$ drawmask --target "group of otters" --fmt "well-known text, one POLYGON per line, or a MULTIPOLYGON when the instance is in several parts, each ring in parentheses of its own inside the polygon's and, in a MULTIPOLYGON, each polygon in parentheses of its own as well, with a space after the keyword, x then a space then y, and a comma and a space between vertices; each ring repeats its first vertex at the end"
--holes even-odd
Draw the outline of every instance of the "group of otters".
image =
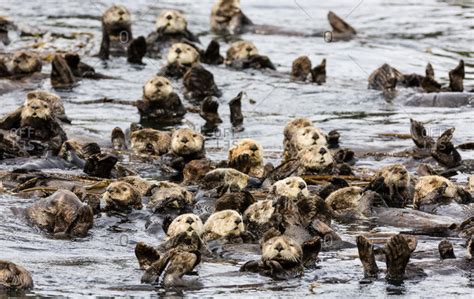
MULTIPOLYGON (((93 226, 95 217, 115 216, 126 220, 132 211, 144 209, 157 219, 166 237, 158 246, 138 242, 135 251, 140 268, 145 270, 141 282, 172 287, 186 287, 190 281, 182 276, 194 273, 201 260, 219 258, 216 247, 237 250, 239 244, 253 244, 261 253, 261 259, 247 262, 240 267, 241 271, 257 273, 277 279, 286 279, 299 276, 317 265, 319 251, 357 247, 366 279, 377 279, 382 276, 392 283, 424 276, 423 267, 434 271, 453 266, 462 271, 471 272, 473 268, 474 234, 474 178, 470 176, 467 185, 456 184, 447 178, 471 170, 470 161, 464 161, 451 141, 454 129, 447 130, 436 140, 427 134, 422 123, 411 119, 411 136, 416 146, 403 152, 419 165, 414 175, 401 164, 385 166, 364 182, 349 184, 357 171, 355 152, 339 146, 339 133, 335 130, 326 134, 306 118, 291 120, 284 128, 284 155, 280 165, 264 164, 264 149, 257 141, 250 139, 239 140, 229 149, 227 161, 212 161, 205 156, 205 136, 189 128, 174 129, 170 132, 146 128, 147 121, 163 124, 179 124, 187 110, 167 77, 183 78, 186 98, 201 108, 199 113, 210 123, 220 122, 215 97, 221 96, 211 74, 201 64, 225 64, 232 68, 276 69, 269 58, 259 54, 252 42, 240 41, 231 44, 225 59, 219 53, 219 43, 213 40, 206 50, 197 48, 198 38, 187 29, 187 21, 179 11, 164 10, 157 19, 157 30, 148 36, 122 41, 121 36, 125 31, 131 38, 131 14, 124 6, 113 5, 102 16, 103 37, 99 56, 104 59, 114 56, 127 56, 130 63, 140 63, 144 55, 157 57, 166 48, 168 65, 144 85, 142 99, 134 103, 141 115, 141 124, 134 123, 124 133, 119 127, 112 130, 110 148, 66 138, 63 123, 70 123, 60 97, 50 92, 38 90, 29 92, 23 105, 0 120, 0 158, 7 163, 21 157, 34 159, 11 171, 2 173, 0 192, 38 198, 33 204, 14 213, 57 238, 84 238, 93 226), (409 229, 408 233, 388 234, 376 241, 360 234, 353 243, 344 241, 330 225, 334 222, 368 221, 381 225, 409 229), (467 254, 459 252, 446 238, 439 245, 440 260, 408 264, 417 245, 416 234, 464 238, 467 254), (150 168, 170 175, 170 181, 156 181, 140 177, 139 172, 150 168), (40 171, 47 168, 82 169, 86 175, 57 174, 40 171), (385 260, 386 272, 379 269, 376 260, 385 260), (312 175, 320 178, 312 181, 306 178, 312 175), (135 162, 127 164, 125 156, 135 162)), ((391 94, 398 84, 416 88, 422 94, 437 93, 439 100, 445 94, 463 93, 464 66, 463 61, 449 73, 450 86, 444 87, 435 80, 432 66, 428 65, 425 75, 403 74, 389 65, 383 65, 369 77, 369 87, 391 94)), ((217 35, 234 36, 245 32, 291 34, 269 26, 254 25, 240 10, 240 0, 218 0, 211 12, 211 28, 217 35)), ((51 80, 54 87, 72 87, 81 78, 105 78, 81 60, 77 54, 56 54, 52 62, 51 80)), ((22 52, 3 55, 0 61, 0 76, 13 80, 32 76, 41 70, 41 61, 34 53, 22 52)), ((0 260, 0 289, 25 290, 33 287, 32 277, 26 269, 9 261, 0 260)), ((325 82, 325 61, 313 68, 307 56, 294 60, 291 77, 304 82, 311 74, 311 81, 321 84, 325 82)), ((328 17, 333 29, 331 39, 349 39, 357 33, 351 26, 331 12, 328 17)), ((242 125, 241 94, 230 102, 232 126, 242 125)), ((3 19, 0 36, 7 43, 10 23, 3 19)))

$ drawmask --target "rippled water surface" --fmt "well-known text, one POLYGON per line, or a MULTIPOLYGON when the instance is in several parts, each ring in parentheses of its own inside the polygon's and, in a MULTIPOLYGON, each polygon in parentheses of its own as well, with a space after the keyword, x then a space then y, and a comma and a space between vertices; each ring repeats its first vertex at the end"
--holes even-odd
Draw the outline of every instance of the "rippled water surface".
MULTIPOLYGON (((367 89, 367 78, 374 69, 386 62, 406 73, 423 73, 428 61, 433 65, 437 79, 446 85, 449 72, 462 58, 466 65, 465 89, 474 90, 474 1, 350 0, 324 1, 294 0, 242 0, 242 8, 255 23, 282 26, 292 30, 307 33, 329 30, 326 14, 330 10, 344 18, 358 30, 357 38, 348 42, 327 43, 321 38, 311 38, 246 34, 242 38, 253 41, 261 53, 269 56, 282 74, 290 71, 292 61, 300 55, 309 55, 314 65, 327 58, 327 83, 322 86, 290 82, 287 76, 272 76, 254 71, 237 72, 221 66, 205 66, 214 74, 216 82, 223 92, 219 111, 224 122, 217 133, 207 140, 208 156, 218 159, 224 158, 228 147, 236 139, 250 137, 262 142, 268 161, 277 162, 282 151, 282 131, 285 123, 295 117, 309 117, 324 131, 339 130, 343 145, 359 150, 376 150, 396 151, 412 147, 412 141, 378 137, 379 133, 409 133, 409 118, 425 121, 435 137, 447 127, 456 126, 454 143, 473 141, 474 114, 471 107, 449 108, 421 108, 404 106, 404 100, 414 91, 401 89, 399 97, 392 103, 385 102, 380 93, 367 89), (243 90, 247 95, 243 102, 246 130, 234 135, 230 129, 228 101, 243 90)), ((238 273, 239 266, 249 259, 257 259, 259 255, 237 254, 236 262, 204 262, 199 266, 197 279, 204 287, 191 290, 170 291, 139 285, 141 274, 133 253, 136 242, 141 241, 156 244, 162 239, 162 233, 152 234, 144 232, 144 215, 136 215, 127 232, 119 233, 106 230, 115 220, 104 217, 97 219, 89 237, 75 242, 55 240, 28 226, 11 212, 11 207, 23 207, 33 200, 7 196, 0 196, 0 257, 23 265, 32 272, 36 285, 33 294, 44 296, 60 295, 65 296, 88 295, 113 296, 219 296, 248 297, 271 296, 292 297, 319 294, 334 297, 377 297, 391 295, 427 296, 473 296, 473 282, 463 273, 455 271, 449 275, 430 274, 425 280, 407 282, 401 287, 392 287, 381 281, 370 284, 361 284, 362 270, 356 249, 322 253, 319 268, 306 272, 303 278, 280 282, 254 275, 238 273)), ((92 56, 98 53, 101 35, 100 16, 112 3, 125 4, 133 14, 133 32, 135 36, 148 34, 153 30, 155 18, 162 9, 175 8, 187 13, 190 30, 200 34, 203 47, 213 38, 208 23, 212 0, 156 1, 150 0, 118 1, 0 0, 0 15, 8 16, 18 25, 30 29, 66 34, 91 32, 94 37, 80 49, 84 61, 100 72, 119 79, 98 81, 84 80, 71 92, 59 92, 65 102, 67 114, 72 120, 72 126, 65 127, 69 136, 92 140, 108 146, 110 131, 117 126, 124 129, 139 118, 135 107, 107 105, 78 105, 79 102, 107 97, 125 100, 140 99, 143 84, 165 64, 163 60, 145 59, 146 66, 138 67, 127 64, 124 58, 115 58, 105 63, 92 56)), ((23 102, 27 92, 34 88, 52 89, 49 81, 17 83, 15 88, 0 79, 0 114, 11 111, 23 102)), ((46 44, 38 44, 42 52, 73 48, 81 42, 77 40, 55 39, 46 44)), ((354 236, 370 228, 363 226, 346 227, 336 226, 346 240, 354 242, 354 236)), ((36 42, 13 33, 11 45, 1 51, 10 51, 36 42)), ((359 161, 358 166, 372 168, 397 161, 393 158, 380 161, 367 159, 359 161)), ((205 122, 196 114, 187 113, 187 124, 199 129, 205 122)), ((419 240, 418 250, 433 250, 440 240, 419 240)), ((463 158, 473 158, 472 153, 462 151, 463 158)), ((49 74, 51 66, 44 66, 43 73, 49 74)), ((182 90, 182 83, 175 81, 175 88, 182 90)), ((457 246, 462 240, 452 239, 457 246)))

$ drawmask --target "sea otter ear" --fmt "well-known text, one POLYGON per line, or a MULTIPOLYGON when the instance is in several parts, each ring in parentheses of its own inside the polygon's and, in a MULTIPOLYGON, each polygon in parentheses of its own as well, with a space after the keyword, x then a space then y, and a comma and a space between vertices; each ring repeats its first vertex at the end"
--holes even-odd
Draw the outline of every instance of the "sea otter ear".
POLYGON ((31 92, 27 93, 25 104, 28 100, 30 100, 36 98, 37 95, 36 92, 31 92))
POLYGON ((277 229, 274 228, 271 228, 265 233, 260 241, 261 246, 266 242, 271 239, 271 238, 276 237, 281 235, 281 231, 280 233, 277 229))

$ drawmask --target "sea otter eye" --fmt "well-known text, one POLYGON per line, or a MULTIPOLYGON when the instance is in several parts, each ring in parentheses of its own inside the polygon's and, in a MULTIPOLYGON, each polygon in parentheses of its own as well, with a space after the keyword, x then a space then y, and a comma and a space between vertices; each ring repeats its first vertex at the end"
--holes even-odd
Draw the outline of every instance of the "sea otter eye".
POLYGON ((289 181, 287 181, 286 184, 289 185, 292 183, 289 181))
POLYGON ((122 187, 122 192, 126 192, 127 190, 127 188, 126 187, 122 187))
POLYGON ((193 137, 196 138, 197 136, 197 134, 193 134, 193 137))

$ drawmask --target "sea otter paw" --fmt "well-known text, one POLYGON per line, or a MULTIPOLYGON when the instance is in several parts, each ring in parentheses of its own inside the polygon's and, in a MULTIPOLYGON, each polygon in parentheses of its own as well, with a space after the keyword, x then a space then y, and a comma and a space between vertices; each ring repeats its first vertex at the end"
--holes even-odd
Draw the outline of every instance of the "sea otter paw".
POLYGON ((360 259, 362 263, 364 270, 364 277, 377 277, 379 270, 375 260, 374 250, 373 246, 366 237, 362 236, 357 236, 356 241, 358 249, 360 259))
POLYGON ((386 279, 389 281, 398 282, 403 281, 404 276, 406 267, 409 261, 412 250, 410 249, 408 241, 403 235, 396 235, 391 238, 385 246, 384 250, 386 259, 387 268, 387 272, 386 279))
POLYGON ((138 242, 135 248, 135 254, 138 260, 140 268, 145 270, 149 268, 153 263, 159 260, 160 256, 156 249, 142 242, 138 242))
POLYGON ((251 272, 255 273, 260 271, 259 270, 261 267, 262 266, 260 261, 248 261, 242 266, 241 267, 239 271, 242 272, 251 272))
POLYGON ((229 162, 229 166, 244 173, 248 173, 250 169, 250 156, 247 154, 244 154, 240 155, 235 159, 229 162))

